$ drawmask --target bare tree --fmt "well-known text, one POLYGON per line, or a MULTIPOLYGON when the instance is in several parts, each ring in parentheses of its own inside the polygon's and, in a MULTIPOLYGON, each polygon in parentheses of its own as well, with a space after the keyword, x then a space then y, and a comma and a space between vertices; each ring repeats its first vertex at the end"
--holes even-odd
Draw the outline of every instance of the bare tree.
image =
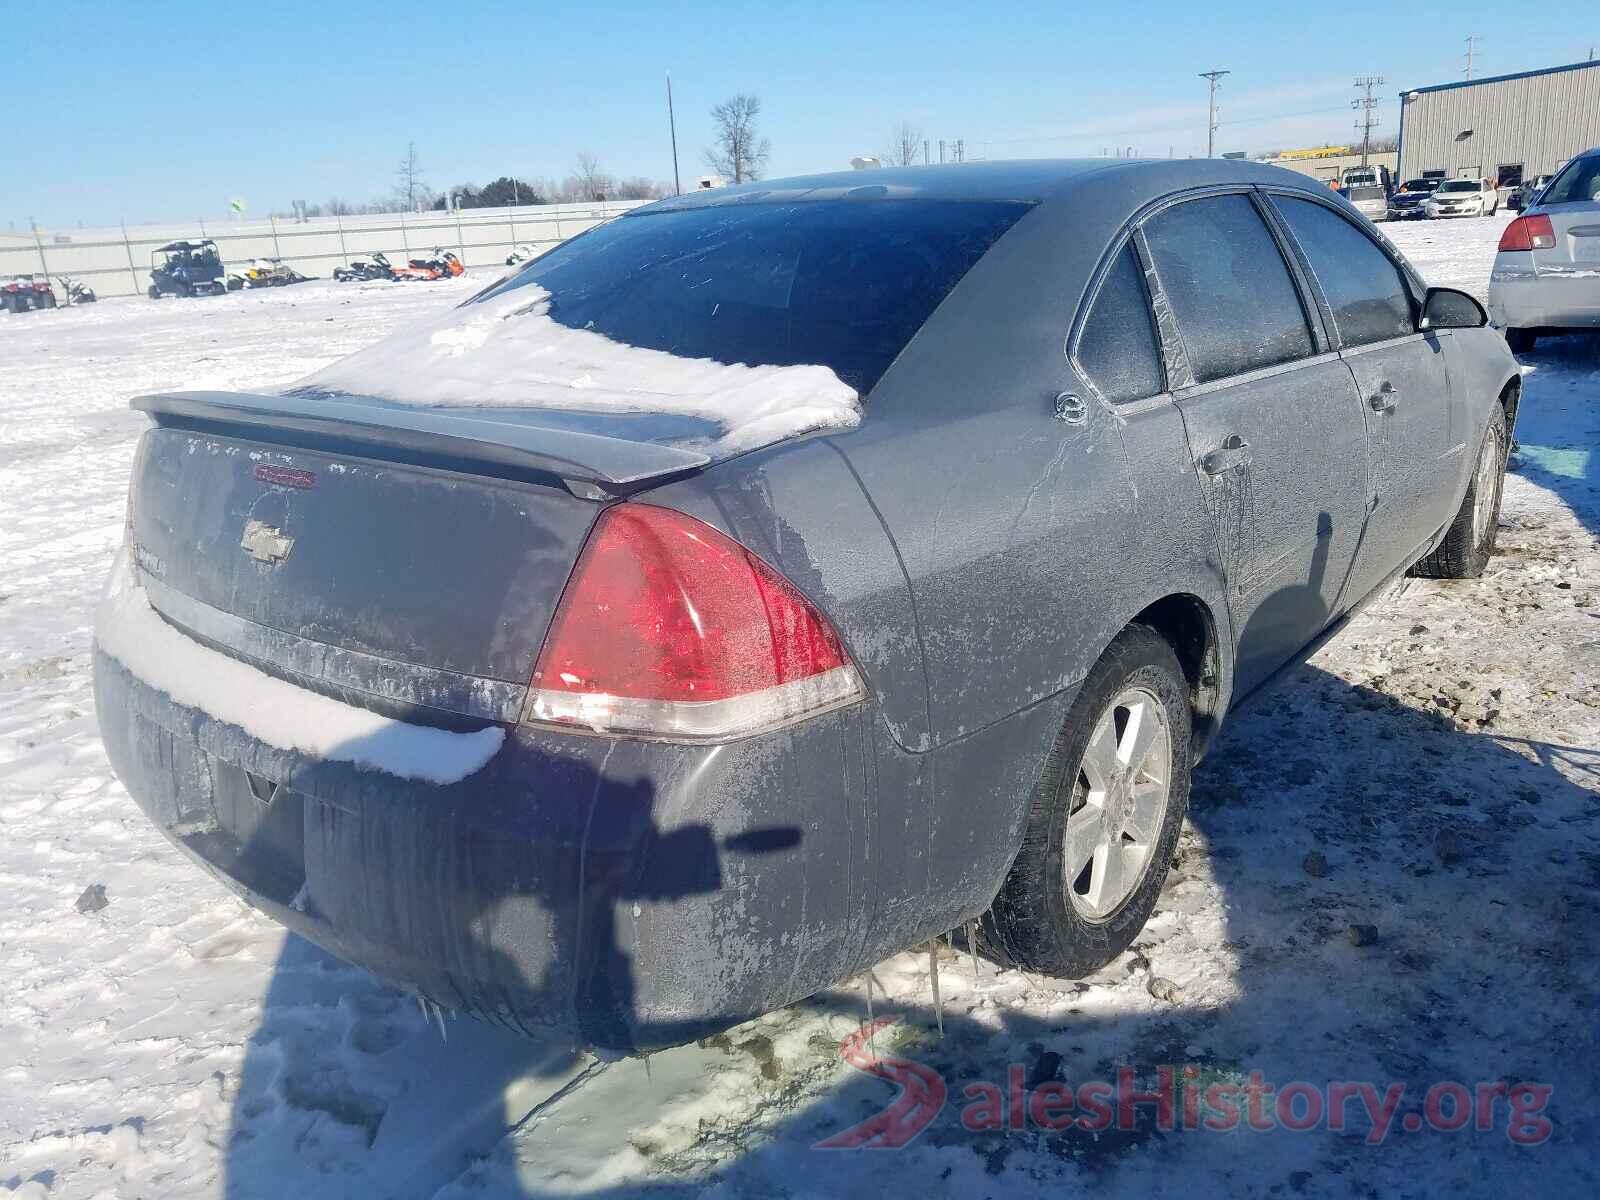
POLYGON ((883 155, 883 160, 887 165, 898 166, 907 166, 916 165, 921 159, 923 151, 924 133, 923 128, 903 119, 891 132, 888 145, 883 155))
POLYGON ((431 200, 431 194, 422 176, 422 168, 413 143, 408 143, 406 156, 400 162, 396 170, 397 196, 403 201, 406 211, 415 211, 419 201, 425 203, 431 200))
POLYGON ((757 96, 741 93, 714 107, 710 113, 715 127, 715 145, 704 151, 705 160, 712 170, 736 183, 760 179, 770 156, 770 141, 757 133, 756 122, 761 110, 761 101, 757 96))
POLYGON ((567 198, 577 201, 600 201, 606 199, 613 187, 613 181, 601 168, 597 157, 591 153, 582 152, 577 155, 575 174, 565 182, 563 190, 569 194, 567 198))

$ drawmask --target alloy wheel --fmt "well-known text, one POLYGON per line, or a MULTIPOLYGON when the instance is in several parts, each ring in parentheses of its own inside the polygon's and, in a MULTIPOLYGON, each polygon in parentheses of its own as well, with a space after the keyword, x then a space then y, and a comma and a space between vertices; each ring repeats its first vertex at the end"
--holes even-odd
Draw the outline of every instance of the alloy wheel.
POLYGON ((1132 686, 1118 695, 1100 716, 1089 739, 1079 769, 1065 830, 1063 864, 1067 897, 1077 913, 1086 920, 1097 923, 1112 918, 1142 882, 1162 830, 1172 784, 1172 739, 1165 705, 1150 689, 1132 686))

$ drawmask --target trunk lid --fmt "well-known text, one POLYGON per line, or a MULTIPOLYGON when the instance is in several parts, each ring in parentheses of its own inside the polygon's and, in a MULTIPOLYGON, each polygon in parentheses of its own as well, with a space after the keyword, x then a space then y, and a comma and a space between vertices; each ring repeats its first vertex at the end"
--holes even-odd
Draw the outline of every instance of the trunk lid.
POLYGON ((419 708, 476 719, 514 720, 556 604, 602 501, 705 466, 709 457, 679 444, 690 430, 589 414, 425 410, 350 399, 338 401, 182 392, 134 402, 157 421, 140 446, 131 492, 130 543, 139 581, 162 616, 200 640, 353 703, 404 713, 419 708))

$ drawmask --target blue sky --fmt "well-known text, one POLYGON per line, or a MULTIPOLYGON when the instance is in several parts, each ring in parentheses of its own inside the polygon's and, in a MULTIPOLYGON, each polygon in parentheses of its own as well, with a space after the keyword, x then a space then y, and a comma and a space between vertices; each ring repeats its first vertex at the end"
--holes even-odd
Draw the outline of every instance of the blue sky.
POLYGON ((1218 150, 1259 150, 1350 139, 1355 75, 1385 75, 1379 133, 1393 133, 1399 89, 1460 78, 1465 35, 1479 33, 1478 74, 1498 74, 1584 59, 1600 36, 1600 7, 1576 2, 1521 5, 1463 0, 1444 7, 1358 2, 1302 6, 1153 0, 1130 6, 1011 3, 991 14, 973 3, 633 3, 305 3, 295 0, 240 5, 153 0, 95 4, 17 0, 5 17, 11 102, 0 122, 0 229, 150 221, 221 215, 236 195, 254 216, 335 195, 358 202, 389 192, 396 163, 412 140, 434 188, 511 173, 560 178, 588 150, 613 174, 671 179, 662 76, 673 72, 682 173, 700 174, 711 105, 740 90, 761 96, 773 176, 847 166, 850 155, 880 151, 902 118, 921 126, 931 140, 965 138, 969 158, 1085 155, 1127 146, 1146 156, 1205 151, 1205 86, 1197 71, 1226 69, 1218 150))

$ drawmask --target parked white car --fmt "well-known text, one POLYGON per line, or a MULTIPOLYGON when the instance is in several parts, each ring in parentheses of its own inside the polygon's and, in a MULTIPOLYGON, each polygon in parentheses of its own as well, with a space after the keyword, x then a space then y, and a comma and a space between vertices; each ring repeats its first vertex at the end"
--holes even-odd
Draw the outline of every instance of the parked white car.
POLYGON ((1600 328, 1600 146, 1573 158, 1539 195, 1537 201, 1507 227, 1500 240, 1489 287, 1489 307, 1492 323, 1502 330, 1514 353, 1527 353, 1540 335, 1600 328))
POLYGON ((1429 218, 1468 216, 1488 216, 1496 212, 1499 204, 1498 193, 1491 183, 1485 180, 1458 179, 1444 181, 1424 203, 1424 213, 1429 218))
POLYGON ((1354 186, 1347 185, 1344 191, 1345 197, 1362 215, 1375 222, 1387 218, 1388 198, 1383 186, 1376 184, 1363 184, 1354 186))

